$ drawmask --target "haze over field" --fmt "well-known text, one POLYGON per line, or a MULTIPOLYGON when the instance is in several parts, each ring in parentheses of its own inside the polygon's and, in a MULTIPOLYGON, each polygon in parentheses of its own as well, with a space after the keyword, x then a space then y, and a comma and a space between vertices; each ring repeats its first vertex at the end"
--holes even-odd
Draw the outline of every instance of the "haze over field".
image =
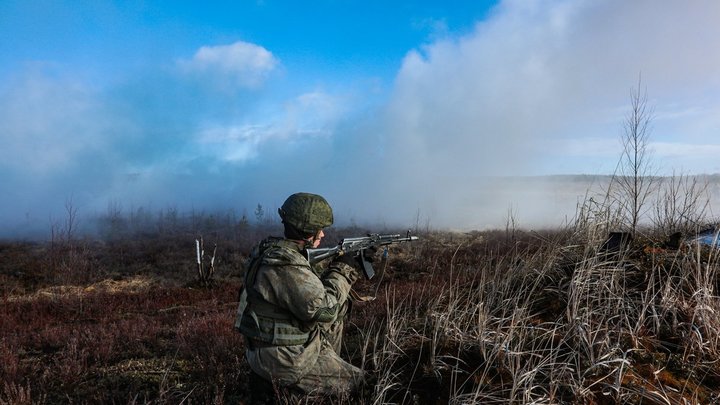
POLYGON ((0 193, 3 197, 0 237, 47 227, 51 218, 61 217, 65 202, 71 199, 81 215, 101 215, 110 204, 129 210, 135 207, 249 211, 261 202, 271 212, 293 191, 323 193, 335 207, 337 220, 396 224, 429 221, 435 227, 474 228, 501 225, 510 210, 528 226, 563 221, 587 188, 571 181, 568 188, 552 180, 508 182, 506 177, 563 174, 610 174, 615 170, 630 93, 641 75, 653 113, 651 146, 658 173, 720 173, 720 42, 720 3, 716 1, 520 0, 476 2, 362 2, 325 0, 310 6, 278 1, 218 2, 213 5, 99 1, 82 4, 70 1, 13 0, 0 3, 0 7, 0 90, 0 193))

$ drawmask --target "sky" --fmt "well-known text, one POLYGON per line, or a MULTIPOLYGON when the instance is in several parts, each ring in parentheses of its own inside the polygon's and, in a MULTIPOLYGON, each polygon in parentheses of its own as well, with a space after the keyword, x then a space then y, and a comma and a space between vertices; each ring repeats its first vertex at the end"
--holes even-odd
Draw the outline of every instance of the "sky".
POLYGON ((47 228, 69 202, 87 217, 102 215, 111 207, 124 209, 234 210, 250 213, 259 203, 273 212, 289 194, 300 191, 322 194, 332 203, 339 221, 403 224, 422 221, 438 227, 479 228, 501 224, 509 211, 530 222, 555 221, 569 214, 562 207, 574 206, 583 187, 560 191, 541 177, 513 189, 503 179, 509 176, 541 176, 561 174, 613 174, 621 152, 620 140, 633 92, 645 93, 652 113, 650 145, 656 173, 720 173, 720 23, 720 1, 591 0, 384 1, 320 0, 309 4, 287 1, 155 1, 5 0, 0 3, 0 153, 0 236, 47 228))

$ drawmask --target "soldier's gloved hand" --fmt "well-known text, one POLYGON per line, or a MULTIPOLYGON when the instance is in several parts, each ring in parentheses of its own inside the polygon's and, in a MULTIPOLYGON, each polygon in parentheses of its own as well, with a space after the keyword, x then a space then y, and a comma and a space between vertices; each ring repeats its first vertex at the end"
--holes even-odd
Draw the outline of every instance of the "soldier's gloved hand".
MULTIPOLYGON (((333 261, 335 261, 344 263, 357 269, 362 272, 361 252, 355 253, 350 253, 339 256, 333 261)), ((362 256, 367 262, 373 263, 378 250, 375 246, 362 250, 362 256)))
POLYGON ((360 269, 360 263, 358 253, 347 253, 337 257, 331 262, 336 263, 343 263, 353 268, 360 269))
POLYGON ((378 251, 377 247, 374 246, 363 250, 363 256, 365 260, 371 263, 375 262, 375 257, 378 251))
POLYGON ((341 274, 352 284, 361 276, 362 270, 359 258, 356 254, 350 253, 335 258, 331 263, 328 270, 331 272, 335 272, 341 274))

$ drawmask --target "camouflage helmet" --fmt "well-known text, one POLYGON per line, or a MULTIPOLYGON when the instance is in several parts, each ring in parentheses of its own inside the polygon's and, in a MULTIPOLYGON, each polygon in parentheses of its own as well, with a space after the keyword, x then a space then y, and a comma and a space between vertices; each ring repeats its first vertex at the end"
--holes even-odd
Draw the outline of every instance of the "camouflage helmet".
POLYGON ((278 211, 283 223, 289 225, 306 234, 314 234, 333 223, 333 216, 332 209, 328 203, 322 196, 309 193, 296 193, 289 196, 278 211))

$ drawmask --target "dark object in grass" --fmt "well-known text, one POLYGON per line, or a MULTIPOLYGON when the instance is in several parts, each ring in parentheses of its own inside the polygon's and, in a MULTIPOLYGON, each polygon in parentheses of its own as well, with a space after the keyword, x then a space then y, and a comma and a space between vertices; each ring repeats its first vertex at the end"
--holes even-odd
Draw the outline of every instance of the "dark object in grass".
POLYGON ((628 232, 610 232, 608 237, 600 249, 601 252, 606 253, 618 253, 627 249, 630 245, 633 239, 631 234, 628 232))

